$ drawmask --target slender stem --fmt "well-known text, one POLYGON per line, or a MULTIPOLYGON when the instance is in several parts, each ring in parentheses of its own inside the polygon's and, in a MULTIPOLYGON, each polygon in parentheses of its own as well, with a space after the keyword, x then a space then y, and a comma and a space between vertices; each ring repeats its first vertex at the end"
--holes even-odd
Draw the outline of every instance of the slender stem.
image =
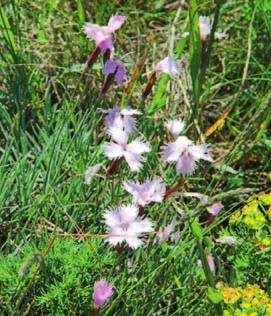
POLYGON ((22 295, 20 299, 16 305, 16 307, 19 307, 23 301, 35 277, 38 273, 40 269, 47 254, 48 254, 56 239, 56 236, 54 236, 49 242, 44 251, 42 255, 43 259, 39 264, 36 269, 33 273, 25 289, 24 290, 22 295))
POLYGON ((99 46, 97 46, 88 57, 86 64, 88 68, 91 68, 97 59, 99 55, 101 52, 101 50, 99 46))
POLYGON ((156 80, 156 72, 154 71, 151 76, 147 83, 146 87, 143 93, 142 94, 142 98, 144 99, 149 95, 154 84, 156 80))
POLYGON ((122 158, 117 159, 113 160, 111 164, 108 169, 107 173, 109 176, 113 175, 118 167, 122 160, 122 158))
POLYGON ((215 285, 214 279, 211 271, 210 268, 207 258, 202 245, 201 241, 197 240, 197 244, 201 261, 202 262, 202 266, 207 280, 208 285, 212 287, 216 286, 215 285))
POLYGON ((110 49, 108 49, 104 52, 103 59, 104 65, 106 62, 106 61, 110 59, 110 55, 111 53, 110 49))
POLYGON ((184 180, 182 176, 178 181, 169 187, 165 193, 165 198, 166 198, 172 194, 173 193, 177 191, 180 186, 181 188, 184 184, 184 180))
POLYGON ((58 233, 60 234, 56 234, 56 236, 61 237, 99 237, 103 238, 109 236, 106 234, 100 234, 84 233, 58 233))
POLYGON ((118 66, 117 66, 114 73, 110 73, 107 77, 103 86, 102 85, 101 94, 105 94, 108 91, 114 80, 118 70, 118 66))
POLYGON ((214 19, 210 35, 209 39, 204 56, 205 57, 203 61, 201 77, 201 89, 205 80, 206 70, 208 69, 210 62, 210 60, 212 49, 213 44, 215 36, 215 31, 218 23, 220 10, 224 1, 225 0, 218 0, 217 3, 214 16, 214 19))

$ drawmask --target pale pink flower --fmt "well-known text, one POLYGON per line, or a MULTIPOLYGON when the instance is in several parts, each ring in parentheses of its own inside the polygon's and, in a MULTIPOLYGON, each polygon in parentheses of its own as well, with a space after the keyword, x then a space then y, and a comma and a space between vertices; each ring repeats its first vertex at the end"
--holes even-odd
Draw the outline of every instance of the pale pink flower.
POLYGON ((117 16, 117 15, 111 17, 107 26, 100 26, 96 24, 89 23, 85 23, 84 28, 87 37, 95 41, 96 46, 98 46, 104 53, 107 49, 112 50, 113 46, 112 41, 112 35, 116 30, 120 28, 126 19, 126 17, 124 16, 117 16))
MULTIPOLYGON (((209 253, 207 253, 206 256, 207 261, 210 269, 213 275, 215 275, 216 269, 216 268, 213 256, 209 253)), ((202 262, 201 260, 197 260, 199 261, 197 262, 199 267, 202 267, 202 262)))
POLYGON ((96 165, 88 167, 86 171, 85 172, 85 184, 89 185, 92 179, 99 171, 101 167, 101 164, 96 164, 96 165))
POLYGON ((216 203, 215 203, 209 207, 206 208, 209 213, 214 216, 216 216, 220 211, 223 207, 223 204, 220 202, 216 203))
POLYGON ((185 136, 179 136, 173 143, 169 143, 165 144, 163 152, 163 157, 166 162, 177 162, 176 170, 178 174, 192 174, 194 171, 196 166, 196 162, 201 159, 206 160, 212 162, 213 160, 209 150, 207 144, 194 145, 194 143, 185 136))
POLYGON ((111 285, 107 283, 108 282, 104 279, 100 279, 102 280, 96 281, 94 284, 93 291, 93 296, 94 302, 96 307, 99 307, 104 304, 107 299, 113 295, 113 290, 111 285))
POLYGON ((144 183, 140 184, 139 182, 127 182, 129 181, 124 182, 124 189, 133 195, 133 201, 134 203, 139 205, 144 206, 152 202, 162 202, 163 200, 166 189, 165 185, 162 181, 162 179, 158 177, 155 177, 151 179, 147 179, 144 183))
POLYGON ((132 116, 141 114, 141 112, 137 110, 132 109, 130 106, 126 106, 124 109, 120 110, 120 109, 117 105, 110 109, 106 110, 102 110, 102 112, 107 113, 105 122, 106 132, 109 133, 111 128, 114 126, 119 126, 123 128, 127 133, 128 134, 130 134, 135 130, 136 126, 136 121, 134 117, 132 116))
POLYGON ((145 153, 150 152, 151 149, 149 145, 142 140, 141 138, 137 138, 129 143, 128 142, 128 134, 122 127, 118 126, 114 126, 110 128, 110 134, 112 139, 109 144, 108 142, 104 149, 104 154, 110 159, 118 159, 122 157, 125 159, 132 171, 139 171, 142 166, 142 164, 146 159, 142 155, 145 153))
POLYGON ((180 134, 184 128, 185 124, 183 120, 179 119, 173 119, 175 120, 171 120, 167 121, 165 125, 168 130, 172 135, 175 138, 177 138, 180 134))
POLYGON ((178 239, 180 234, 179 231, 175 231, 178 224, 178 223, 175 217, 169 225, 165 226, 165 228, 161 230, 158 231, 156 235, 159 243, 161 244, 163 242, 169 239, 170 239, 174 242, 176 242, 178 239))
POLYGON ((110 244, 114 246, 119 245, 123 242, 126 242, 130 247, 135 249, 141 246, 143 242, 140 238, 146 233, 153 232, 153 226, 152 222, 148 219, 144 219, 139 215, 139 210, 137 206, 133 205, 129 205, 125 206, 121 206, 105 211, 104 218, 105 222, 108 227, 108 232, 107 239, 110 244))
POLYGON ((182 68, 180 64, 173 58, 170 56, 168 56, 156 64, 156 71, 169 74, 170 77, 173 78, 181 72, 182 68))
POLYGON ((210 269, 213 275, 215 275, 216 269, 215 262, 213 257, 212 254, 208 253, 207 252, 206 256, 210 269))
POLYGON ((117 60, 113 60, 109 59, 110 60, 107 60, 103 69, 103 73, 106 77, 107 76, 111 74, 113 75, 114 73, 114 80, 115 80, 117 84, 122 84, 124 80, 125 82, 126 76, 126 70, 124 65, 121 61, 117 60))
MULTIPOLYGON (((200 34, 201 39, 203 42, 207 40, 207 36, 210 35, 211 31, 211 23, 212 23, 210 18, 205 16, 200 16, 199 20, 199 24, 200 34)), ((222 39, 227 36, 226 35, 224 32, 215 32, 215 38, 218 39, 222 39)))
POLYGON ((236 244, 238 243, 238 239, 236 237, 230 236, 224 236, 220 237, 217 239, 215 241, 222 244, 227 244, 231 245, 236 244))

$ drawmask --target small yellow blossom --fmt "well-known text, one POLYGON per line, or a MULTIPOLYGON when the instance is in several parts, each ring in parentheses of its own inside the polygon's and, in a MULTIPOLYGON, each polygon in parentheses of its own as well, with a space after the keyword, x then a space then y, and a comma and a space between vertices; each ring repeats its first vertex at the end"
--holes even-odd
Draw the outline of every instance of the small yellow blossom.
POLYGON ((241 296, 241 292, 240 288, 235 288, 225 287, 220 289, 220 292, 223 297, 225 303, 228 304, 233 304, 237 302, 237 301, 241 296))
POLYGON ((271 205, 271 192, 267 193, 263 192, 260 192, 258 195, 258 197, 259 201, 260 201, 265 205, 271 205))

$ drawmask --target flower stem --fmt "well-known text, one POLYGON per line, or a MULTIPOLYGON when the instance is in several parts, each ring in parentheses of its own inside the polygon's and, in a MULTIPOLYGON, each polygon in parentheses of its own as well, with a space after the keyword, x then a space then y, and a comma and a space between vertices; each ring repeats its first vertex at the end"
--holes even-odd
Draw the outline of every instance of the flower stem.
MULTIPOLYGON (((189 219, 189 225, 191 229, 191 231, 196 240, 196 242, 199 254, 205 276, 208 286, 212 288, 215 292, 216 291, 215 284, 215 279, 211 271, 210 266, 208 262, 206 254, 203 247, 203 232, 201 227, 196 219, 192 217, 187 207, 184 208, 186 214, 189 219)), ((215 304, 215 308, 218 316, 222 316, 222 308, 220 304, 215 304)))
POLYGON ((88 68, 91 68, 97 59, 101 51, 101 50, 98 45, 92 52, 89 56, 86 63, 88 68))
POLYGON ((150 78, 147 83, 146 87, 143 93, 142 94, 142 98, 144 99, 149 95, 154 84, 156 80, 156 72, 153 72, 150 78))
POLYGON ((182 176, 178 181, 169 187, 165 193, 165 198, 167 198, 169 196, 173 193, 177 191, 180 186, 182 188, 184 184, 184 180, 182 176))
POLYGON ((108 49, 104 52, 103 59, 104 65, 106 62, 106 61, 110 59, 110 55, 111 53, 110 49, 108 49))
POLYGON ((107 92, 114 81, 116 74, 118 70, 118 66, 117 66, 114 73, 110 73, 107 77, 103 86, 102 85, 101 94, 105 94, 107 92))
POLYGON ((120 158, 118 159, 113 160, 111 164, 108 169, 107 174, 110 176, 114 174, 120 163, 122 159, 120 158))

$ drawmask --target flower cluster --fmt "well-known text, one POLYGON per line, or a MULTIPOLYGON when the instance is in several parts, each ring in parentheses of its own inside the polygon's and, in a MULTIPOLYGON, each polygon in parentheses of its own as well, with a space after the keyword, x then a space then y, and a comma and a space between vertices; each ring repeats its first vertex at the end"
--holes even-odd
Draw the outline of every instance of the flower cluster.
POLYGON ((104 154, 110 159, 117 160, 121 158, 125 159, 132 171, 138 171, 140 170, 145 159, 143 156, 144 153, 150 152, 151 149, 149 144, 144 141, 141 137, 139 137, 129 142, 129 138, 134 130, 136 125, 135 119, 131 116, 133 115, 141 113, 128 107, 121 111, 116 105, 114 108, 107 111, 106 126, 106 131, 111 139, 109 143, 105 146, 104 150, 104 154))
POLYGON ((242 210, 235 213, 231 216, 230 223, 234 224, 243 223, 249 228, 254 230, 258 230, 264 227, 265 223, 266 223, 266 219, 265 215, 271 218, 271 193, 264 193, 262 192, 257 195, 249 198, 246 205, 242 209, 242 210))
POLYGON ((239 287, 237 288, 226 287, 222 286, 219 291, 223 298, 224 302, 228 308, 223 311, 223 316, 243 316, 248 315, 252 316, 267 315, 271 315, 271 298, 257 285, 253 285, 249 284, 246 288, 243 289, 239 287))
MULTIPOLYGON (((143 245, 143 239, 145 235, 154 231, 154 223, 145 216, 146 212, 144 208, 152 203, 161 203, 177 188, 173 185, 168 190, 161 177, 153 175, 145 178, 143 182, 127 179, 123 181, 123 189, 132 195, 132 203, 120 205, 106 209, 103 215, 103 222, 107 226, 106 241, 112 246, 120 250, 123 243, 127 244, 130 248, 135 249, 143 245)), ((151 152, 151 145, 141 136, 136 136, 138 126, 136 117, 142 113, 138 110, 133 109, 128 105, 122 107, 115 105, 115 107, 100 111, 106 114, 104 131, 108 140, 104 145, 103 153, 111 162, 107 175, 112 175, 117 169, 119 165, 125 161, 132 172, 140 172, 146 159, 146 154, 151 152)), ((162 148, 162 158, 167 163, 176 163, 177 184, 184 178, 179 175, 189 175, 194 173, 197 163, 201 160, 212 162, 213 158, 207 143, 197 144, 183 134, 185 127, 184 121, 180 119, 166 121, 165 125, 170 134, 170 142, 166 142, 162 148)), ((127 17, 115 15, 110 18, 108 25, 102 26, 91 23, 86 23, 84 29, 88 38, 94 41, 96 46, 87 61, 87 66, 91 67, 96 60, 99 54, 103 54, 104 65, 102 73, 106 77, 100 94, 106 93, 114 81, 118 84, 122 84, 126 78, 126 70, 124 64, 119 60, 114 59, 113 35, 122 25, 127 17)), ((171 56, 167 57, 157 63, 145 90, 142 95, 143 99, 150 93, 158 73, 168 74, 168 78, 174 78, 181 73, 182 65, 171 56)), ((104 278, 94 283, 93 299, 96 309, 100 308, 113 293, 113 288, 104 278)), ((176 242, 180 235, 177 219, 174 217, 168 225, 156 233, 156 240, 161 243, 169 239, 176 242)), ((85 173, 85 184, 89 185, 94 177, 100 170, 102 164, 97 164, 88 168, 85 173)), ((207 208, 213 220, 221 209, 223 207, 221 203, 217 203, 207 208)), ((202 38, 210 33, 210 25, 207 25, 205 20, 200 20, 202 38)), ((215 262, 211 253, 206 253, 206 258, 213 274, 216 272, 215 262)), ((219 237, 216 242, 232 244, 236 242, 232 236, 219 237)))

